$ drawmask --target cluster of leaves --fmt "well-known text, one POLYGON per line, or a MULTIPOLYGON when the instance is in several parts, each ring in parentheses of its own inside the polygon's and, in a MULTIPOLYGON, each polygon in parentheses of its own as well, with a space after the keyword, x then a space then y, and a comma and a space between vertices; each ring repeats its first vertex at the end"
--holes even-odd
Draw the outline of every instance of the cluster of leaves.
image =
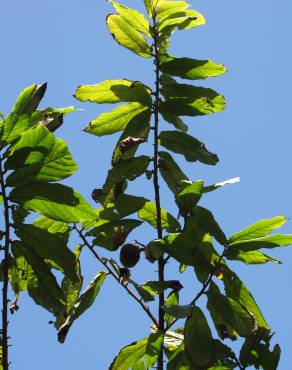
MULTIPOLYGON (((74 111, 73 107, 58 109, 52 108, 38 109, 38 106, 46 91, 46 84, 40 85, 33 84, 22 91, 9 115, 0 122, 0 142, 1 154, 0 161, 1 201, 6 215, 4 229, 1 233, 2 247, 7 253, 1 264, 1 281, 9 280, 16 298, 10 306, 11 314, 18 309, 17 299, 22 291, 27 291, 36 303, 42 306, 54 315, 56 320, 55 325, 58 328, 66 322, 71 324, 85 309, 91 305, 107 273, 101 272, 95 277, 83 294, 79 294, 82 287, 82 277, 80 269, 79 257, 81 250, 81 245, 73 252, 68 247, 72 227, 75 223, 94 221, 97 217, 96 210, 89 205, 82 196, 71 188, 58 182, 72 175, 78 168, 74 161, 65 141, 55 137, 53 132, 62 125, 64 115, 74 111), (63 275, 61 284, 57 278, 56 272, 63 275)), ((8 345, 2 337, 2 347, 8 345)), ((7 368, 7 363, 3 363, 3 368, 7 368)))
MULTIPOLYGON (((109 0, 117 12, 107 17, 107 26, 116 41, 140 57, 153 58, 156 66, 155 88, 147 87, 143 82, 126 80, 108 80, 94 85, 78 87, 75 96, 78 100, 105 104, 124 103, 92 120, 84 131, 100 137, 122 131, 113 153, 111 167, 102 188, 93 190, 92 197, 100 206, 96 210, 77 192, 59 182, 73 174, 78 169, 65 142, 52 134, 62 124, 64 115, 73 111, 74 107, 37 109, 47 85, 31 85, 20 94, 10 114, 0 122, 0 164, 1 200, 6 217, 2 238, 2 248, 7 254, 1 265, 1 280, 9 280, 16 299, 10 307, 12 314, 17 308, 17 302, 20 292, 27 291, 34 301, 52 313, 60 342, 64 341, 73 322, 94 302, 106 277, 110 274, 138 302, 153 322, 148 336, 123 348, 110 365, 111 370, 139 370, 152 369, 158 361, 158 369, 163 369, 163 359, 167 360, 167 370, 224 370, 251 367, 276 370, 280 355, 279 346, 270 349, 271 330, 250 291, 228 265, 228 261, 238 261, 247 264, 261 264, 278 261, 260 250, 292 244, 292 235, 271 234, 273 230, 282 226, 287 220, 282 216, 260 221, 228 238, 210 211, 197 204, 205 194, 238 180, 234 179, 206 187, 202 180, 191 181, 176 162, 174 155, 182 155, 187 161, 215 165, 219 159, 199 140, 188 134, 188 126, 181 117, 194 117, 222 111, 225 107, 225 98, 212 89, 183 83, 178 79, 199 80, 219 76, 226 72, 225 67, 210 60, 198 60, 171 56, 168 51, 171 34, 176 30, 184 30, 205 24, 204 16, 190 8, 185 1, 165 0, 143 0, 149 20, 140 12, 109 0), (113 259, 99 257, 102 250, 113 252, 130 245, 125 243, 130 233, 145 222, 162 231, 162 237, 145 241, 145 247, 133 249, 144 254, 150 264, 158 260, 165 264, 169 259, 178 265, 180 273, 191 267, 203 288, 185 304, 180 303, 180 292, 182 285, 179 280, 156 280, 139 284, 132 280, 130 269, 140 258, 124 262, 129 256, 125 253, 121 254, 123 267, 113 259), (157 170, 173 195, 180 217, 174 217, 156 201, 126 193, 127 183, 143 175, 149 180, 158 178, 157 170), (83 280, 80 264, 80 253, 85 245, 104 267, 81 293, 83 280), (163 331, 147 304, 170 290, 165 302, 163 331), (154 115, 154 147, 160 149, 153 155, 137 155, 138 148, 149 139, 154 115), (243 338, 244 342, 238 357, 224 340, 243 338), (73 251, 68 247, 73 230, 81 237, 81 244, 73 251), (158 132, 158 113, 166 125, 171 124, 174 129, 158 132), (207 297, 206 309, 199 308, 197 302, 203 294, 207 297), (179 320, 184 320, 183 325, 177 325, 179 320)), ((2 346, 7 345, 2 337, 2 346)))
MULTIPOLYGON (((167 370, 204 369, 223 370, 253 366, 270 370, 276 369, 281 351, 278 346, 270 350, 270 329, 250 291, 228 265, 228 261, 238 261, 248 264, 261 264, 278 261, 260 250, 292 244, 292 235, 270 234, 274 229, 283 225, 287 220, 281 216, 261 221, 227 238, 211 212, 198 204, 203 195, 237 179, 205 187, 203 180, 191 181, 179 166, 170 152, 182 155, 187 161, 215 165, 219 160, 216 154, 210 152, 202 142, 187 133, 188 127, 180 116, 196 117, 222 111, 225 107, 225 97, 211 89, 183 83, 177 79, 198 80, 219 76, 227 72, 225 67, 210 60, 198 60, 171 56, 168 51, 171 34, 176 30, 183 30, 199 26, 205 23, 204 17, 195 10, 188 9, 189 5, 184 1, 162 0, 143 0, 150 22, 143 13, 120 4, 113 0, 109 0, 117 12, 107 17, 107 26, 113 37, 121 45, 142 58, 153 58, 156 66, 156 89, 152 88, 139 81, 121 80, 107 80, 94 85, 79 86, 75 94, 78 101, 100 103, 126 103, 93 119, 85 128, 85 132, 98 136, 108 135, 122 131, 113 153, 112 164, 102 188, 94 190, 92 197, 103 206, 99 211, 100 220, 86 225, 90 229, 86 235, 93 238, 93 245, 116 251, 133 228, 140 226, 141 221, 147 222, 155 229, 159 228, 157 218, 161 219, 162 238, 150 240, 144 251, 147 259, 152 263, 162 257, 166 260, 170 258, 177 262, 182 273, 188 266, 193 268, 198 280, 202 283, 202 289, 188 305, 181 305, 179 301, 179 291, 182 287, 179 281, 149 281, 141 285, 133 284, 145 302, 152 300, 160 293, 172 289, 164 305, 165 319, 165 331, 153 326, 150 336, 123 348, 111 364, 110 370, 145 370, 154 366, 162 349, 167 359, 167 370), (172 193, 180 215, 179 220, 164 209, 157 209, 157 202, 125 194, 127 183, 144 174, 151 180, 156 168, 149 168, 156 157, 136 154, 138 147, 146 142, 151 131, 151 119, 157 110, 165 124, 172 124, 175 129, 159 132, 156 143, 165 149, 158 152, 158 168, 161 176, 172 193), (236 340, 240 337, 245 339, 239 358, 224 342, 225 339, 236 340), (197 305, 197 301, 204 294, 208 297, 205 314, 197 305), (183 327, 171 328, 180 319, 186 319, 183 327), (124 218, 136 212, 140 220, 124 218), (209 328, 211 318, 215 331, 209 328)), ((133 282, 127 274, 129 284, 133 282)))

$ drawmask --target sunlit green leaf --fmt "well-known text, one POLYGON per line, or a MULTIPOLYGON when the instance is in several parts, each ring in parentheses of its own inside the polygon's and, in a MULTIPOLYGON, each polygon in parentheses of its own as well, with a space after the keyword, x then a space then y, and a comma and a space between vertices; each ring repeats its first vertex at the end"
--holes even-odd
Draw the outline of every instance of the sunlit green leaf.
POLYGON ((287 221, 287 219, 283 216, 279 216, 265 220, 261 220, 241 231, 232 235, 229 239, 229 243, 235 243, 245 241, 252 239, 261 238, 266 236, 270 234, 274 229, 279 228, 284 225, 287 221))
POLYGON ((28 186, 18 187, 13 190, 12 191, 9 196, 10 200, 21 205, 27 209, 41 214, 55 220, 69 223, 72 222, 79 222, 93 220, 97 219, 97 213, 84 199, 81 195, 76 192, 74 192, 72 188, 59 184, 51 184, 35 182, 28 186))
POLYGON ((60 328, 58 332, 58 339, 60 342, 64 342, 66 338, 68 332, 70 328, 74 321, 88 309, 94 302, 106 277, 107 273, 103 271, 100 271, 89 284, 85 290, 80 296, 77 302, 73 305, 65 322, 60 328))
POLYGON ((162 21, 158 22, 158 32, 162 32, 169 29, 171 30, 176 28, 176 27, 181 30, 183 29, 187 29, 195 27, 201 25, 205 24, 205 20, 203 16, 198 12, 194 10, 180 10, 178 11, 173 13, 166 17, 163 17, 162 21))
POLYGON ((134 342, 127 346, 121 349, 119 353, 112 363, 109 368, 109 370, 127 370, 132 368, 136 363, 139 360, 145 355, 148 342, 148 337, 136 342, 134 342))
POLYGON ((192 311, 191 316, 186 320, 185 329, 185 340, 184 342, 192 362, 194 365, 203 367, 207 365, 211 360, 213 356, 213 341, 211 331, 209 327, 206 319, 203 313, 200 308, 194 307, 192 311))
POLYGON ((292 244, 292 235, 290 234, 276 234, 268 236, 265 237, 246 240, 231 243, 230 245, 230 249, 233 249, 247 252, 248 251, 256 250, 261 248, 265 248, 270 249, 279 247, 283 246, 287 246, 292 244))
POLYGON ((130 50, 141 57, 150 58, 152 54, 150 47, 140 32, 136 31, 136 29, 125 19, 119 15, 114 15, 112 14, 107 17, 107 25, 110 32, 115 40, 121 45, 130 50))
POLYGON ((71 154, 68 149, 66 142, 60 139, 56 139, 53 146, 47 154, 43 153, 44 157, 37 157, 38 151, 33 148, 25 147, 16 151, 12 159, 15 157, 18 163, 15 163, 18 168, 8 176, 6 181, 9 186, 16 186, 35 181, 43 181, 48 182, 59 181, 72 175, 77 170, 78 166, 74 161, 71 154), (21 160, 25 162, 21 166, 21 160), (27 158, 25 159, 26 154, 27 154, 27 158))
POLYGON ((165 73, 170 75, 192 80, 203 79, 210 77, 214 77, 219 76, 223 74, 227 71, 225 66, 217 64, 210 60, 198 60, 187 58, 176 58, 169 55, 164 58, 161 64, 161 71, 165 73))
POLYGON ((184 155, 186 160, 192 162, 199 161, 205 164, 211 165, 215 165, 219 160, 216 154, 214 154, 208 151, 203 143, 189 135, 185 133, 177 131, 162 131, 159 136, 159 143, 167 149, 172 151, 176 153, 184 155))
POLYGON ((203 186, 204 182, 202 180, 198 180, 198 181, 191 183, 188 181, 183 181, 181 182, 181 186, 182 190, 178 193, 176 195, 176 202, 179 208, 182 215, 187 215, 198 202, 200 199, 202 195, 203 186))
MULTIPOLYGON (((139 218, 143 220, 148 222, 149 224, 155 228, 157 227, 157 211, 155 203, 151 202, 146 202, 144 206, 138 212, 138 214, 139 218)), ((164 209, 161 209, 161 227, 166 230, 170 232, 175 232, 179 230, 180 229, 180 225, 178 221, 169 213, 164 209)))
POLYGON ((113 6, 122 17, 124 21, 125 21, 137 31, 142 33, 146 35, 147 36, 151 37, 150 29, 150 25, 148 21, 146 19, 143 14, 138 11, 137 10, 126 7, 112 0, 108 0, 112 3, 113 6))
POLYGON ((161 348, 163 344, 163 336, 158 330, 158 332, 150 334, 146 348, 145 359, 146 368, 151 370, 154 366, 158 358, 161 348))
POLYGON ((264 264, 268 262, 283 263, 279 260, 271 257, 259 251, 249 251, 247 252, 239 250, 236 248, 228 248, 226 254, 225 254, 227 259, 240 261, 246 264, 264 264))
POLYGON ((139 103, 135 102, 129 104, 123 105, 107 113, 103 113, 95 119, 90 122, 88 126, 83 130, 86 132, 98 136, 109 135, 122 130, 136 117, 140 115, 140 114, 145 111, 150 109, 142 105, 139 103))
POLYGON ((137 81, 132 81, 124 79, 122 80, 107 80, 98 84, 94 85, 87 85, 79 86, 75 93, 74 97, 81 101, 86 102, 86 101, 93 102, 100 104, 108 103, 131 102, 138 102, 142 104, 142 105, 151 106, 152 102, 151 96, 150 94, 151 90, 141 83, 137 81))

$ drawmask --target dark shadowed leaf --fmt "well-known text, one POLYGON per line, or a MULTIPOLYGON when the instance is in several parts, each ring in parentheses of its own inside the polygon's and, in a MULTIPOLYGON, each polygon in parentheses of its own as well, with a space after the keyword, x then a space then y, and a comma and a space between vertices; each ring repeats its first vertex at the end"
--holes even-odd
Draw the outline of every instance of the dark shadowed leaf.
POLYGON ((177 131, 162 131, 159 136, 159 143, 167 149, 172 151, 176 153, 184 155, 186 160, 192 162, 199 161, 205 164, 211 165, 215 165, 219 160, 216 154, 214 154, 208 151, 203 143, 189 135, 185 133, 177 131))
POLYGON ((200 308, 194 307, 192 311, 191 316, 186 320, 185 329, 185 344, 186 350, 192 362, 196 366, 201 367, 205 367, 211 362, 213 355, 214 348, 213 347, 213 341, 211 331, 209 327, 206 319, 203 313, 200 308))
POLYGON ((175 194, 179 191, 181 190, 181 182, 184 180, 188 180, 188 177, 185 175, 169 153, 161 151, 160 153, 159 151, 159 168, 161 175, 167 184, 171 191, 175 194))
POLYGON ((63 343, 71 326, 75 320, 87 310, 94 302, 106 277, 107 273, 103 271, 100 271, 89 284, 85 290, 80 296, 77 302, 73 305, 65 322, 60 328, 58 332, 58 338, 59 342, 63 343))

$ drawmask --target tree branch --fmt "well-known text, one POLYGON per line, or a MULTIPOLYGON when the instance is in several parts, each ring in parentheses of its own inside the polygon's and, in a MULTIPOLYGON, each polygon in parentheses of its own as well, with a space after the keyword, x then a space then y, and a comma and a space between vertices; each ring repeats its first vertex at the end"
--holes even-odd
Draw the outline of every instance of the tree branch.
POLYGON ((107 270, 110 275, 117 281, 120 286, 122 286, 133 299, 138 302, 138 303, 146 313, 151 320, 155 325, 157 327, 158 327, 158 323, 156 319, 150 310, 150 308, 143 302, 142 298, 138 297, 127 285, 120 281, 120 279, 112 269, 103 258, 102 259, 94 249, 93 245, 90 244, 84 235, 83 234, 81 229, 80 231, 76 225, 72 226, 77 232, 84 243, 95 257, 107 270))
POLYGON ((2 164, 2 157, 0 157, 0 178, 1 194, 3 198, 4 214, 5 229, 4 238, 4 244, 3 251, 4 249, 3 272, 3 278, 2 301, 2 330, 1 334, 2 356, 2 362, 3 370, 9 370, 8 347, 8 292, 9 276, 8 278, 9 266, 9 260, 10 238, 10 231, 9 210, 8 197, 7 199, 6 190, 4 176, 4 172, 2 164))
MULTIPOLYGON (((160 64, 159 55, 158 36, 158 32, 156 22, 156 16, 154 10, 153 21, 153 25, 154 33, 153 37, 154 41, 154 52, 155 74, 155 90, 154 113, 154 164, 153 179, 153 183, 155 194, 156 211, 157 227, 157 235, 160 240, 162 237, 161 214, 160 193, 159 189, 158 170, 158 147, 159 125, 159 113, 160 91, 160 64)), ((159 330, 164 331, 165 320, 164 319, 164 305, 165 303, 164 292, 159 294, 159 330)), ((164 282, 164 271, 165 263, 164 258, 162 255, 158 260, 158 276, 159 282, 164 282)), ((163 370, 163 348, 159 355, 157 365, 157 370, 163 370)))

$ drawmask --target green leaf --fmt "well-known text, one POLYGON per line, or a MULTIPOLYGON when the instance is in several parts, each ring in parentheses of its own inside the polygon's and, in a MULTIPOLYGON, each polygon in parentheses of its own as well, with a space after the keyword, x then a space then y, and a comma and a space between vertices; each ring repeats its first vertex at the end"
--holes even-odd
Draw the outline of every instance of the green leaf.
POLYGON ((131 181, 135 180, 137 177, 141 176, 145 172, 149 165, 151 160, 148 156, 140 156, 138 157, 121 160, 109 171, 107 176, 106 181, 103 187, 103 191, 105 194, 112 189, 113 186, 121 182, 122 180, 127 179, 131 181))
POLYGON ((133 157, 138 147, 139 146, 135 146, 129 150, 124 153, 121 152, 120 146, 121 142, 122 142, 130 137, 134 137, 144 139, 146 142, 147 140, 150 129, 151 111, 147 110, 134 117, 127 125, 125 129, 119 139, 116 147, 113 154, 112 160, 112 164, 117 163, 121 158, 125 159, 133 157))
POLYGON ((143 301, 148 302, 154 301, 153 295, 149 292, 149 290, 144 288, 142 285, 140 285, 133 280, 132 279, 128 279, 129 283, 131 283, 135 288, 141 297, 143 301))
MULTIPOLYGON (((125 129, 130 122, 135 118, 139 119, 139 115, 146 110, 150 114, 149 108, 144 106, 137 102, 123 105, 109 112, 102 114, 95 119, 90 122, 88 126, 83 130, 86 132, 97 136, 110 135, 114 133, 125 129)), ((144 119, 145 115, 141 115, 142 119, 144 119)))
POLYGON ((41 162, 48 154, 52 149, 54 145, 55 141, 54 135, 47 130, 43 124, 37 124, 32 128, 25 132, 15 144, 10 147, 6 155, 9 157, 5 165, 5 169, 13 169, 21 167, 21 166, 33 164, 41 162))
POLYGON ((70 231, 67 223, 62 222, 51 219, 44 216, 40 216, 42 217, 37 218, 33 223, 34 226, 40 229, 45 230, 59 238, 65 242, 68 243, 68 242, 70 231))
POLYGON ((131 231, 140 226, 142 222, 137 220, 125 219, 126 220, 108 222, 89 231, 86 235, 89 236, 94 236, 93 244, 100 246, 109 250, 114 251, 118 249, 126 240, 131 231))
POLYGON ((59 286, 55 277, 42 259, 35 253, 33 249, 18 241, 13 242, 13 255, 23 255, 28 263, 27 270, 27 287, 29 295, 33 298, 36 303, 42 306, 51 312, 57 314, 65 312, 64 302, 65 302, 63 293, 59 286))
POLYGON ((136 363, 139 360, 145 355, 148 342, 148 337, 136 342, 134 342, 127 346, 121 349, 117 356, 112 363, 109 368, 109 370, 127 370, 132 368, 136 363))
POLYGON ((177 131, 162 131, 159 136, 159 144, 163 146, 167 149, 179 154, 183 155, 187 161, 192 162, 199 161, 205 164, 212 165, 217 164, 219 160, 216 154, 211 153, 206 149, 205 145, 196 139, 189 135, 185 133, 177 131))
POLYGON ((150 334, 147 344, 146 348, 145 359, 146 369, 152 369, 154 366, 158 358, 161 348, 163 344, 163 334, 161 334, 158 330, 158 332, 150 334))
POLYGON ((184 350, 184 346, 185 345, 181 344, 172 355, 169 360, 167 364, 167 370, 190 370, 192 369, 192 365, 190 362, 188 355, 184 350))
POLYGON ((283 216, 277 216, 277 217, 259 221, 245 229, 239 232, 232 235, 229 239, 229 244, 234 244, 232 243, 246 241, 252 239, 264 237, 270 234, 274 229, 279 228, 284 225, 287 221, 287 219, 283 216))
POLYGON ((161 32, 166 31, 170 31, 176 28, 176 27, 180 30, 186 29, 193 28, 197 26, 205 24, 205 20, 203 16, 198 12, 194 10, 185 10, 181 11, 178 11, 169 15, 168 17, 164 17, 162 21, 158 22, 158 31, 161 32))
POLYGON ((223 110, 226 106, 225 98, 213 90, 205 88, 176 83, 163 86, 162 93, 165 97, 167 101, 160 103, 160 111, 164 113, 179 116, 199 116, 219 112, 223 110))
MULTIPOLYGON (((146 202, 144 206, 138 212, 138 217, 144 221, 147 221, 149 224, 155 228, 157 227, 157 211, 155 203, 151 202, 146 202)), ((166 230, 170 232, 175 232, 179 230, 180 230, 180 225, 178 221, 169 213, 164 209, 161 209, 161 227, 166 230)))
POLYGON ((41 157, 37 159, 35 155, 38 151, 32 148, 24 148, 16 151, 14 156, 10 157, 6 163, 9 164, 9 159, 16 157, 18 163, 15 163, 18 168, 8 176, 6 181, 8 186, 17 186, 36 181, 52 182, 64 179, 72 175, 78 168, 77 164, 74 161, 71 154, 68 149, 66 142, 60 139, 56 139, 54 145, 48 154, 41 158, 41 157), (35 158, 36 162, 30 163, 33 157, 35 158), (22 165, 19 160, 25 160, 22 165), (24 155, 28 154, 26 161, 24 155))
POLYGON ((259 251, 251 251, 247 252, 239 250, 236 249, 238 248, 228 248, 227 251, 225 255, 228 260, 235 260, 240 261, 246 264, 264 264, 268 262, 273 262, 281 264, 282 262, 279 260, 271 257, 259 251))
POLYGON ((9 198, 12 202, 18 203, 26 209, 36 212, 55 220, 69 223, 74 222, 78 222, 94 220, 98 217, 96 212, 84 199, 81 195, 76 192, 74 192, 72 188, 59 184, 50 184, 35 182, 27 186, 17 187, 10 193, 9 198))
POLYGON ((224 74, 227 70, 225 66, 217 64, 210 60, 198 60, 187 58, 176 58, 169 55, 163 59, 160 67, 162 72, 173 76, 177 76, 185 79, 194 80, 201 79, 205 79, 209 77, 215 77, 224 74))
POLYGON ((259 334, 250 338, 247 338, 241 349, 239 359, 241 363, 244 367, 248 367, 253 365, 257 368, 262 368, 266 370, 274 370, 278 369, 278 365, 280 358, 281 350, 278 344, 274 346, 273 351, 270 347, 270 342, 273 335, 258 333, 259 334))
POLYGON ((205 232, 208 233, 214 237, 217 241, 219 243, 222 245, 226 245, 228 241, 224 233, 215 219, 213 215, 210 211, 205 208, 198 206, 197 206, 192 209, 192 215, 198 224, 201 229, 205 232))
POLYGON ((204 182, 201 180, 191 183, 188 181, 183 180, 181 183, 181 187, 182 189, 176 196, 176 202, 180 210, 180 212, 183 216, 187 215, 198 202, 201 199, 203 187, 204 182))
POLYGON ((11 143, 24 133, 27 129, 33 126, 39 122, 43 117, 44 113, 41 111, 37 111, 30 114, 26 114, 18 115, 14 113, 11 113, 6 117, 1 138, 1 142, 7 144, 11 143))
POLYGON ((240 251, 244 251, 246 252, 259 249, 261 248, 265 248, 270 249, 283 246, 287 246, 292 244, 292 235, 286 234, 288 235, 279 234, 276 234, 268 236, 265 237, 246 240, 231 243, 230 246, 230 250, 231 254, 233 249, 240 251))
POLYGON ((147 291, 153 296, 154 296, 165 291, 165 290, 170 289, 178 291, 178 290, 182 289, 182 287, 181 283, 177 280, 169 280, 167 281, 149 281, 143 284, 142 283, 142 288, 147 291))
POLYGON ((200 308, 194 307, 192 311, 191 316, 186 320, 185 329, 185 341, 184 341, 186 349, 191 359, 192 363, 196 366, 204 367, 208 365, 212 359, 214 350, 213 345, 213 341, 211 331, 209 327, 206 319, 203 313, 200 308))
POLYGON ((123 6, 112 0, 109 0, 113 6, 122 17, 124 21, 125 21, 138 32, 142 33, 149 37, 151 37, 150 29, 150 25, 148 21, 146 19, 143 14, 136 10, 123 6))
POLYGON ((29 86, 22 91, 18 97, 16 102, 12 110, 12 113, 14 113, 18 115, 28 113, 32 113, 38 106, 46 91, 47 85, 46 83, 40 85, 34 84, 29 86))
POLYGON ((140 210, 145 204, 148 200, 146 198, 133 196, 125 194, 120 194, 114 201, 113 203, 109 203, 106 207, 99 210, 99 214, 100 218, 109 220, 114 221, 119 220, 136 212, 140 210))
POLYGON ((189 317, 192 313, 192 306, 190 305, 169 305, 164 308, 165 313, 166 313, 174 317, 179 319, 189 317))
POLYGON ((188 127, 181 119, 181 118, 175 115, 171 114, 168 113, 170 112, 165 113, 167 112, 160 111, 160 113, 165 121, 172 124, 176 129, 182 131, 182 132, 186 132, 188 131, 188 127))
POLYGON ((138 55, 145 58, 150 58, 152 55, 150 47, 140 32, 136 31, 136 30, 126 19, 119 15, 114 15, 110 14, 107 18, 106 22, 109 30, 115 40, 122 46, 128 49, 138 55))
POLYGON ((33 225, 21 224, 17 224, 16 234, 21 240, 25 248, 31 249, 42 259, 51 261, 61 268, 64 273, 70 277, 74 281, 80 280, 78 276, 76 276, 75 269, 75 256, 69 249, 64 241, 55 235, 45 230, 37 228, 33 225))
MULTIPOLYGON (((165 305, 167 309, 168 306, 177 305, 179 304, 179 293, 176 291, 172 291, 168 296, 165 301, 165 305)), ((174 317, 167 312, 165 308, 165 321, 167 325, 170 325, 174 319, 174 317)))
POLYGON ((150 94, 151 90, 140 82, 123 79, 124 80, 107 80, 98 84, 94 85, 87 85, 79 86, 75 93, 74 97, 79 100, 85 102, 94 102, 100 104, 108 103, 131 102, 138 102, 142 105, 151 106, 152 102, 152 99, 150 94))
POLYGON ((188 5, 185 1, 171 1, 167 0, 160 3, 156 13, 158 18, 162 21, 164 19, 172 15, 174 15, 178 13, 183 11, 189 7, 189 3, 188 5))
MULTIPOLYGON (((218 327, 226 326, 226 330, 231 331, 227 329, 229 324, 241 337, 247 337, 254 334, 257 330, 257 323, 253 315, 246 310, 245 307, 235 300, 220 293, 219 288, 212 282, 209 289, 207 293, 208 301, 208 308, 214 321, 216 324, 218 331, 218 327)), ((230 334, 234 335, 233 333, 230 334)))
POLYGON ((185 175, 169 153, 160 150, 159 155, 159 162, 158 162, 161 175, 168 186, 173 193, 175 194, 181 190, 181 184, 183 180, 188 180, 188 177, 185 175))
POLYGON ((264 330, 269 331, 270 329, 261 312, 251 293, 237 275, 232 271, 226 266, 226 265, 222 266, 223 280, 225 288, 226 295, 231 298, 237 301, 251 313, 254 317, 256 321, 259 328, 263 328, 264 330))
POLYGON ((68 332, 70 328, 74 321, 88 309, 94 302, 106 277, 107 273, 103 271, 100 271, 89 284, 85 290, 80 296, 77 302, 73 305, 65 322, 60 328, 58 332, 58 339, 62 344, 65 340, 68 332))

